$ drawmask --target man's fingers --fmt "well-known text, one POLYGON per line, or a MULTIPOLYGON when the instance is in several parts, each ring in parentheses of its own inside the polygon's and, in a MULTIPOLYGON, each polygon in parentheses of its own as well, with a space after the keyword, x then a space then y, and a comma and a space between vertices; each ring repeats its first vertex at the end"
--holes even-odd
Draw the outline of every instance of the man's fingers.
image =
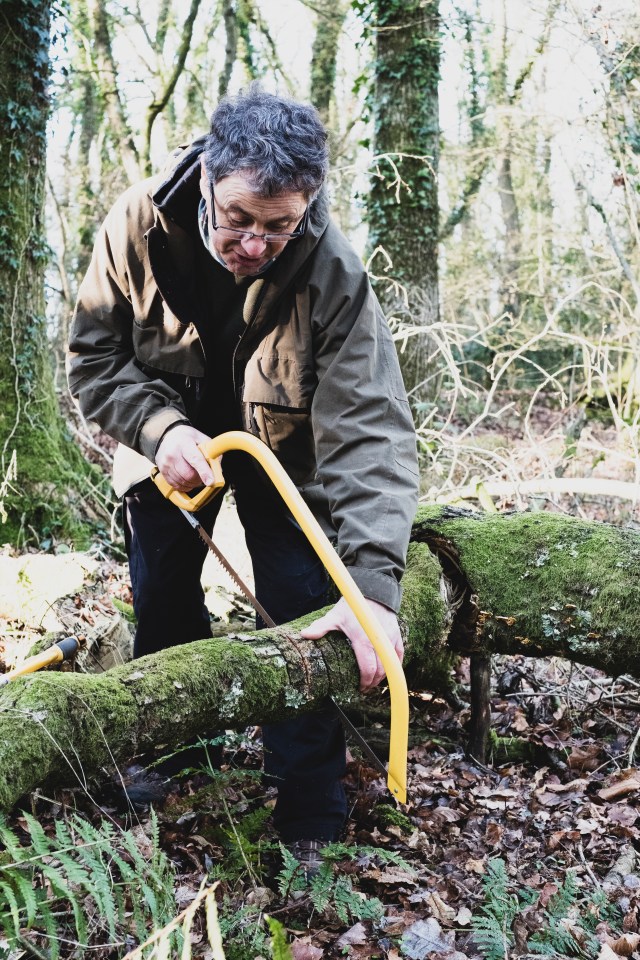
POLYGON ((319 639, 332 630, 341 629, 333 621, 329 614, 324 615, 311 623, 311 624, 301 630, 301 636, 306 639, 319 639))
MULTIPOLYGON (((340 630, 349 638, 357 661, 361 679, 360 690, 364 691, 374 688, 384 679, 386 672, 378 655, 367 636, 343 598, 333 609, 301 631, 301 635, 306 639, 318 639, 333 630, 340 630)), ((398 658, 402 662, 404 650, 402 639, 395 614, 373 601, 369 601, 381 622, 398 658)))
POLYGON ((352 646, 357 662, 360 673, 360 690, 363 692, 376 686, 385 675, 384 669, 374 649, 368 640, 365 634, 363 633, 351 639, 352 646))
POLYGON ((214 484, 215 480, 210 465, 198 447, 194 445, 193 448, 183 454, 185 460, 196 473, 204 484, 210 486, 214 484))

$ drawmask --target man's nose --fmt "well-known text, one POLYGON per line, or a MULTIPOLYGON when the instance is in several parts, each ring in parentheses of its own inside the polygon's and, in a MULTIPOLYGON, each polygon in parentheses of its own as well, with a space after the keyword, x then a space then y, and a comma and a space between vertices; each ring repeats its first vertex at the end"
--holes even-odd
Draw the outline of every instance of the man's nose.
POLYGON ((267 243, 263 238, 256 236, 249 237, 243 238, 242 237, 241 244, 248 257, 256 257, 263 253, 267 243))

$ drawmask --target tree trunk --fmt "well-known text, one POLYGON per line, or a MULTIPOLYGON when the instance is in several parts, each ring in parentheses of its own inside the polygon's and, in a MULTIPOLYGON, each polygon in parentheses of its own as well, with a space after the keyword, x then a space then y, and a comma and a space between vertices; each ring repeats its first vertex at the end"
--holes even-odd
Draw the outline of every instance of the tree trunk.
POLYGON ((141 177, 140 160, 118 86, 118 73, 113 54, 108 14, 103 0, 89 0, 89 12, 92 23, 93 35, 93 49, 98 83, 104 102, 104 108, 110 124, 114 141, 119 147, 119 151, 129 185, 135 183, 141 177))
POLYGON ((516 320, 520 313, 520 276, 522 243, 520 217, 513 181, 512 162, 513 155, 511 102, 507 90, 508 37, 506 8, 504 0, 499 0, 497 7, 496 26, 496 42, 497 46, 496 61, 492 76, 492 82, 498 113, 496 126, 497 154, 497 182, 504 232, 504 249, 502 259, 500 294, 503 312, 508 318, 516 320))
MULTIPOLYGON (((421 508, 416 518, 405 579, 402 613, 408 629, 405 669, 412 688, 437 682, 451 653, 499 653, 566 657, 616 674, 625 673, 640 677, 640 535, 632 531, 550 514, 478 515, 445 507, 421 508)), ((351 649, 337 633, 315 643, 300 639, 299 630, 314 614, 294 624, 246 635, 233 635, 175 647, 96 676, 53 673, 15 680, 0 691, 0 713, 3 735, 0 745, 0 809, 9 809, 26 793, 40 785, 85 784, 89 776, 112 769, 113 763, 160 746, 174 747, 197 734, 283 719, 300 710, 312 710, 327 694, 343 699, 356 695, 359 675, 351 649)))
POLYGON ((52 376, 51 352, 47 340, 44 300, 44 273, 48 254, 43 224, 49 60, 49 3, 45 0, 14 0, 0 5, 0 254, 0 486, 0 513, 2 542, 21 544, 35 536, 41 538, 45 526, 53 533, 79 532, 80 526, 73 500, 80 502, 78 476, 87 476, 87 468, 76 446, 70 442, 58 408, 52 376))
POLYGON ((233 70, 237 58, 238 46, 238 23, 234 0, 224 0, 223 7, 223 12, 226 38, 224 66, 219 75, 218 88, 218 98, 222 99, 227 93, 233 70))
POLYGON ((346 0, 322 0, 315 5, 316 15, 316 28, 312 48, 312 55, 310 75, 310 99, 318 111, 323 122, 331 131, 335 126, 332 115, 335 105, 335 85, 339 42, 347 10, 346 0))
MULTIPOLYGON (((174 55, 174 61, 173 68, 162 86, 161 90, 154 98, 147 108, 141 163, 144 175, 148 177, 152 175, 151 152, 151 142, 153 126, 157 118, 167 107, 182 73, 191 47, 194 23, 200 7, 200 0, 191 0, 190 8, 182 28, 179 46, 174 55)), ((162 58, 163 50, 161 45, 156 52, 160 61, 162 58)))
MULTIPOLYGON (((439 316, 438 271, 438 201, 437 178, 439 132, 438 109, 439 53, 439 16, 437 0, 413 0, 406 2, 379 0, 373 5, 375 45, 375 85, 371 100, 374 134, 375 171, 368 200, 369 245, 372 252, 381 247, 392 261, 386 273, 404 287, 413 325, 424 326, 425 330, 410 337, 400 359, 405 384, 415 402, 428 399, 423 383, 428 375, 428 328, 439 316)), ((379 282, 377 291, 386 309, 400 316, 408 312, 403 295, 379 282)), ((382 257, 373 260, 373 274, 381 274, 383 267, 382 257)))

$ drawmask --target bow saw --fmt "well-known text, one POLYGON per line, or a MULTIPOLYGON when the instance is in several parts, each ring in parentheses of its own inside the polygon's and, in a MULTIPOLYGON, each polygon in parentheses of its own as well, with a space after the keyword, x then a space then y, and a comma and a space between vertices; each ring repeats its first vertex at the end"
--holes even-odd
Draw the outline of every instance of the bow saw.
POLYGON ((219 459, 224 453, 234 450, 242 451, 254 457, 265 471, 301 528, 338 589, 349 605, 379 657, 386 672, 391 702, 390 747, 388 770, 336 703, 339 714, 360 745, 386 778, 390 793, 401 802, 406 802, 406 777, 409 711, 407 684, 401 664, 388 638, 361 592, 286 472, 270 449, 260 439, 241 431, 230 431, 201 444, 199 448, 207 460, 214 474, 215 482, 199 491, 192 497, 171 487, 156 467, 151 475, 160 492, 178 507, 194 529, 210 549, 268 627, 275 626, 274 622, 215 545, 194 514, 225 486, 219 459))

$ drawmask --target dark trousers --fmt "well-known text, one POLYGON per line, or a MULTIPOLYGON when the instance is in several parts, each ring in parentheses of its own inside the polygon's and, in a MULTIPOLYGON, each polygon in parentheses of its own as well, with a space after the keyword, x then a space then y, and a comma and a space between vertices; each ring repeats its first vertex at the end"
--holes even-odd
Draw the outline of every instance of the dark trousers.
MULTIPOLYGON (((176 507, 163 498, 149 479, 134 486, 124 497, 124 525, 137 625, 134 647, 135 658, 180 643, 211 636, 209 614, 204 602, 201 575, 207 549, 176 507)), ((283 722, 263 726, 265 773, 279 791, 273 818, 284 842, 299 839, 336 839, 346 818, 346 799, 341 779, 345 771, 345 744, 342 726, 330 703, 324 709, 283 722)), ((232 485, 253 566, 256 597, 276 623, 283 623, 322 607, 327 601, 327 574, 301 530, 276 493, 264 485, 244 457, 224 458, 225 475, 232 474, 232 485)), ((223 500, 220 495, 198 513, 199 520, 210 533, 223 500)))

